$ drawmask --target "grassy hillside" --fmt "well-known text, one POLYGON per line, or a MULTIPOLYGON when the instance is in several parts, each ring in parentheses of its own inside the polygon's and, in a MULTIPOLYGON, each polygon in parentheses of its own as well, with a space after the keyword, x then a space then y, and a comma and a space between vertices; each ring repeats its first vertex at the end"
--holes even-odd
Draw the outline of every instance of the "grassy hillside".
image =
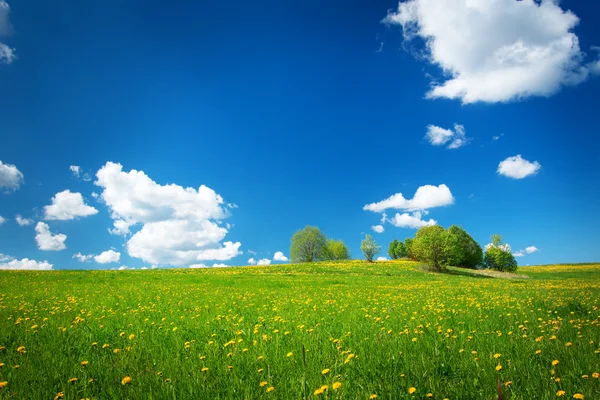
POLYGON ((310 398, 379 399, 493 399, 498 379, 506 399, 554 399, 564 391, 564 399, 581 393, 587 399, 599 398, 600 383, 600 265, 527 267, 508 279, 455 269, 446 274, 430 274, 411 262, 362 263, 352 262, 202 270, 185 269, 140 271, 56 271, 40 272, 0 271, 0 382, 8 382, 0 391, 0 398, 51 399, 61 393, 65 399, 97 398, 148 399, 291 399, 310 398))

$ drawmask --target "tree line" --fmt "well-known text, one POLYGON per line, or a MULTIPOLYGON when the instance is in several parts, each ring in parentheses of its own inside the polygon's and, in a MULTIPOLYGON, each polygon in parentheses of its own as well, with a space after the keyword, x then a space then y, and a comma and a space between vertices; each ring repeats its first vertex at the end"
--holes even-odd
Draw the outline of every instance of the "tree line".
MULTIPOLYGON (((453 266, 473 269, 478 268, 488 268, 501 271, 510 272, 517 270, 517 263, 508 245, 503 243, 501 235, 492 235, 490 244, 486 246, 484 252, 479 244, 461 226, 453 225, 447 229, 437 225, 419 228, 414 238, 406 238, 403 242, 395 239, 388 245, 388 254, 391 259, 407 259, 424 262, 432 269, 439 271, 444 270, 448 266, 453 266)), ((307 226, 298 231, 292 236, 290 254, 293 262, 308 262, 332 260, 345 260, 350 259, 350 253, 345 243, 340 240, 329 239, 322 233, 318 227, 307 226)), ((380 252, 381 248, 368 233, 361 243, 360 247, 367 262, 373 262, 376 255, 380 252)))

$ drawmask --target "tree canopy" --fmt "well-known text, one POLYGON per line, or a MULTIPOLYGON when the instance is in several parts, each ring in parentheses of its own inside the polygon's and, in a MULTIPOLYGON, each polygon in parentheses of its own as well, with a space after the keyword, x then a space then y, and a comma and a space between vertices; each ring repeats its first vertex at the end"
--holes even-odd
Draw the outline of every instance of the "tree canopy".
POLYGON ((370 235, 366 233, 365 239, 362 240, 361 245, 361 250, 365 256, 366 260, 369 262, 373 262, 374 257, 380 250, 380 248, 370 235))
POLYGON ((304 228, 296 232, 291 239, 290 255, 293 262, 312 262, 327 259, 327 237, 322 233, 318 227, 307 226, 304 228))

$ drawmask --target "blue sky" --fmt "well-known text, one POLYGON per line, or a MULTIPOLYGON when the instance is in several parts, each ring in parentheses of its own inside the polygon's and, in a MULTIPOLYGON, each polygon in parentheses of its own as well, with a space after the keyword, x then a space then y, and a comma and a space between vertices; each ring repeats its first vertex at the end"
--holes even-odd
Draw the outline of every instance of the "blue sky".
POLYGON ((305 225, 318 225, 329 237, 345 240, 356 259, 364 233, 372 233, 385 255, 389 241, 413 236, 419 224, 462 225, 484 247, 492 233, 500 233, 518 255, 519 265, 600 260, 597 227, 600 222, 600 138, 597 127, 600 56, 600 3, 497 0, 473 8, 469 1, 429 0, 350 2, 154 2, 108 1, 86 5, 76 1, 28 2, 0 0, 0 217, 0 261, 15 268, 53 265, 54 269, 145 267, 157 264, 197 265, 247 265, 249 259, 272 261, 277 250, 288 256, 290 236, 305 225), (386 205, 362 209, 402 192, 386 205), (14 219, 18 214, 32 223, 22 226, 14 219), (125 232, 115 230, 114 221, 126 226, 125 232), (88 257, 84 263, 72 257, 77 253, 88 257), (79 177, 69 166, 79 166, 79 177), (371 228, 382 224, 382 234, 371 228))

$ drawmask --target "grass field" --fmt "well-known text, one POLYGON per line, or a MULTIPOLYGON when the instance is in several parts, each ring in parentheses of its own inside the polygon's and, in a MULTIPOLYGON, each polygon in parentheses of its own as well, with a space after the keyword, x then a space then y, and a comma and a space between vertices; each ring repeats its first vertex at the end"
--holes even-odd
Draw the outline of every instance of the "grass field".
POLYGON ((83 399, 298 399, 302 398, 359 399, 495 399, 498 379, 506 399, 553 399, 564 393, 564 398, 600 399, 600 265, 553 266, 521 268, 510 280, 454 269, 447 274, 428 273, 412 262, 361 263, 351 262, 201 270, 185 269, 137 271, 52 271, 42 272, 0 271, 0 383, 0 399, 83 399))

